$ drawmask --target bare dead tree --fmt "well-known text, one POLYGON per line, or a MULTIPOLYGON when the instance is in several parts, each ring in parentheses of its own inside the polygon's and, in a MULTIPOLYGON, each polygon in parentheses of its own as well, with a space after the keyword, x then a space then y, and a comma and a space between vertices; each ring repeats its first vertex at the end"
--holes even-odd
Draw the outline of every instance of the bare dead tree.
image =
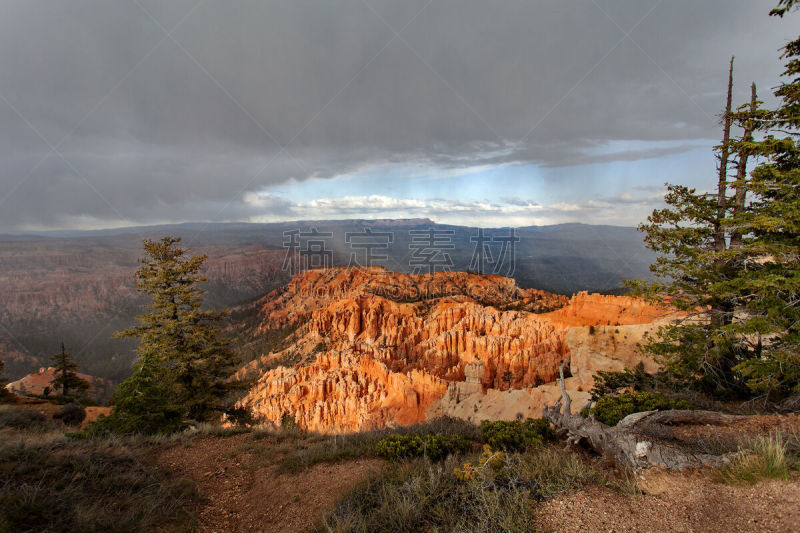
POLYGON ((564 369, 567 359, 559 367, 559 383, 562 397, 552 406, 546 406, 543 410, 544 419, 549 420, 561 437, 566 438, 568 446, 587 445, 596 452, 602 455, 611 457, 619 464, 636 468, 644 468, 654 466, 662 466, 669 469, 682 469, 690 467, 719 466, 727 463, 727 456, 695 453, 676 446, 656 441, 644 432, 647 427, 652 435, 654 427, 681 424, 702 424, 723 425, 744 417, 709 411, 675 410, 642 412, 631 414, 612 427, 598 421, 592 414, 585 418, 579 414, 571 414, 571 401, 564 384, 564 369))
MULTIPOLYGON (((744 130, 742 137, 743 146, 738 150, 737 168, 737 172, 735 184, 735 195, 733 205, 733 211, 734 219, 738 221, 738 215, 744 212, 747 188, 746 186, 747 168, 747 164, 749 156, 749 148, 745 145, 753 140, 753 134, 756 123, 757 99, 756 86, 754 82, 751 86, 751 98, 749 106, 749 116, 744 122, 743 126, 744 130)), ((730 244, 730 248, 736 248, 741 246, 742 242, 742 234, 740 228, 734 228, 731 235, 730 244)))
POLYGON ((725 217, 726 205, 726 201, 728 162, 730 154, 730 133, 732 121, 732 102, 733 68, 734 57, 731 57, 729 71, 726 105, 722 118, 723 128, 723 137, 718 157, 719 161, 718 173, 717 210, 713 234, 715 251, 720 252, 724 251, 726 245, 725 240, 724 229, 722 225, 722 221, 725 217))

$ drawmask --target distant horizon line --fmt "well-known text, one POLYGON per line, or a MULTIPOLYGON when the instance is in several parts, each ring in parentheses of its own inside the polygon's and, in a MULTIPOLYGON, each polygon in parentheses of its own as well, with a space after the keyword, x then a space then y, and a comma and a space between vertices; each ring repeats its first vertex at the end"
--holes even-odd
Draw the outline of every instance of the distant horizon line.
POLYGON ((62 236, 78 234, 104 233, 109 234, 116 232, 146 231, 160 228, 202 226, 276 226, 294 224, 312 224, 376 223, 380 224, 391 223, 428 224, 438 226, 466 228, 497 229, 517 228, 515 229, 573 226, 590 226, 624 228, 636 229, 636 226, 613 224, 596 224, 581 222, 567 222, 552 224, 517 226, 484 226, 442 223, 436 222, 429 218, 359 218, 337 219, 300 219, 270 222, 228 221, 221 222, 195 221, 176 222, 123 226, 115 226, 91 229, 68 228, 33 230, 20 230, 0 231, 0 236, 26 237, 43 236, 62 236))

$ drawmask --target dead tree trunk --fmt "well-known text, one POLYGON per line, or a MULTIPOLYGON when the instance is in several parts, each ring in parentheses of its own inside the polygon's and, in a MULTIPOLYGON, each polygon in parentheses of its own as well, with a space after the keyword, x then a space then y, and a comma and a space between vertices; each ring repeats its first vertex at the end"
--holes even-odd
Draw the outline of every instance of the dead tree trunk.
POLYGON ((730 151, 730 133, 732 121, 732 96, 733 74, 733 64, 734 58, 732 57, 730 63, 727 93, 726 106, 722 119, 723 125, 723 137, 719 152, 718 185, 716 206, 717 208, 713 234, 714 242, 714 248, 716 252, 721 252, 725 250, 726 246, 724 229, 722 223, 725 217, 727 204, 726 200, 727 186, 727 168, 730 151))
POLYGON ((705 424, 724 424, 743 417, 708 411, 689 411, 679 410, 642 412, 629 415, 612 428, 598 421, 591 415, 587 418, 570 412, 571 400, 565 389, 563 371, 566 361, 561 364, 559 371, 559 382, 561 390, 561 397, 554 406, 545 407, 543 411, 544 418, 550 421, 559 435, 566 438, 569 445, 576 445, 582 442, 598 453, 611 457, 619 464, 636 468, 644 468, 652 466, 661 466, 671 469, 681 469, 689 467, 718 466, 727 463, 727 456, 693 453, 675 446, 660 443, 641 432, 647 426, 684 423, 705 424))
MULTIPOLYGON (((746 144, 738 152, 738 154, 735 196, 734 200, 733 215, 736 222, 739 222, 738 218, 744 212, 747 189, 747 165, 749 154, 746 144)), ((755 82, 751 86, 751 99, 749 107, 750 117, 744 122, 744 132, 742 138, 743 143, 747 143, 753 141, 753 132, 755 128, 755 116, 758 106, 755 82)), ((735 226, 730 239, 730 249, 741 247, 743 238, 741 229, 735 226)))

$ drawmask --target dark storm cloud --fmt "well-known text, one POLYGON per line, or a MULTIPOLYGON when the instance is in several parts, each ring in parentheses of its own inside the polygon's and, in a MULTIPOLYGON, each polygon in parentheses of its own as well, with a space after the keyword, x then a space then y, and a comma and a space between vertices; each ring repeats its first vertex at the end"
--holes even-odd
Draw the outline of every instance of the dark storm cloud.
MULTIPOLYGON (((752 78, 766 88, 775 84, 780 69, 776 50, 791 34, 791 24, 766 17, 774 1, 589 1, 485 2, 345 0, 341 1, 229 2, 197 1, 19 0, 0 3, 0 229, 110 221, 148 222, 196 219, 237 219, 253 214, 256 207, 243 201, 247 193, 289 180, 335 176, 375 163, 416 160, 443 166, 514 162, 554 166, 655 157, 688 149, 693 140, 715 138, 728 57, 736 53, 739 101, 752 78), (686 142, 682 145, 598 154, 593 149, 618 140, 686 142)), ((276 214, 290 209, 278 199, 266 206, 276 214)))

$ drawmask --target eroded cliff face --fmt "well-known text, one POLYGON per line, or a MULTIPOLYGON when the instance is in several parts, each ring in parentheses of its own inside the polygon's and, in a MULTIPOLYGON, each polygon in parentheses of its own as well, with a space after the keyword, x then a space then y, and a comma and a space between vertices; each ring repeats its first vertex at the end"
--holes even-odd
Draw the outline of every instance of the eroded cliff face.
MULTIPOLYGON (((574 321, 592 325, 605 321, 632 323, 650 318, 653 310, 634 299, 581 294, 571 298, 518 288, 512 279, 456 272, 417 276, 390 272, 380 268, 312 270, 295 276, 285 289, 272 292, 260 302, 262 321, 256 329, 258 335, 276 328, 297 327, 282 350, 264 355, 240 371, 240 376, 261 376, 240 404, 259 418, 279 425, 286 414, 303 428, 318 431, 355 431, 418 422, 431 415, 448 414, 470 418, 501 413, 512 419, 521 410, 526 414, 557 397, 557 388, 545 384, 554 382, 560 362, 569 357, 568 330, 574 321), (544 314, 533 313, 558 307, 562 309, 544 314)), ((587 381, 571 377, 575 390, 587 381)))
POLYGON ((572 297, 568 304, 543 316, 549 320, 569 327, 578 326, 614 326, 649 323, 673 315, 674 311, 663 307, 653 305, 641 299, 625 296, 615 296, 580 292, 572 297))
POLYGON ((394 372, 370 353, 360 353, 357 347, 350 346, 340 350, 332 350, 318 355, 310 365, 290 368, 280 367, 272 370, 262 377, 241 403, 261 418, 280 424, 284 415, 288 415, 305 429, 324 432, 335 431, 354 431, 382 427, 392 423, 406 425, 424 419, 426 409, 443 394, 447 387, 446 382, 428 373, 413 370, 406 373, 394 372))
POLYGON ((314 311, 334 301, 353 299, 363 295, 378 296, 391 301, 411 303, 434 300, 438 298, 449 297, 459 301, 471 301, 504 309, 511 308, 537 312, 561 307, 569 301, 567 297, 533 289, 526 290, 518 287, 513 279, 494 275, 473 274, 462 272, 442 272, 429 275, 418 275, 392 272, 380 267, 369 268, 335 268, 310 270, 294 276, 286 287, 275 290, 262 298, 262 326, 266 330, 301 321, 314 311))

